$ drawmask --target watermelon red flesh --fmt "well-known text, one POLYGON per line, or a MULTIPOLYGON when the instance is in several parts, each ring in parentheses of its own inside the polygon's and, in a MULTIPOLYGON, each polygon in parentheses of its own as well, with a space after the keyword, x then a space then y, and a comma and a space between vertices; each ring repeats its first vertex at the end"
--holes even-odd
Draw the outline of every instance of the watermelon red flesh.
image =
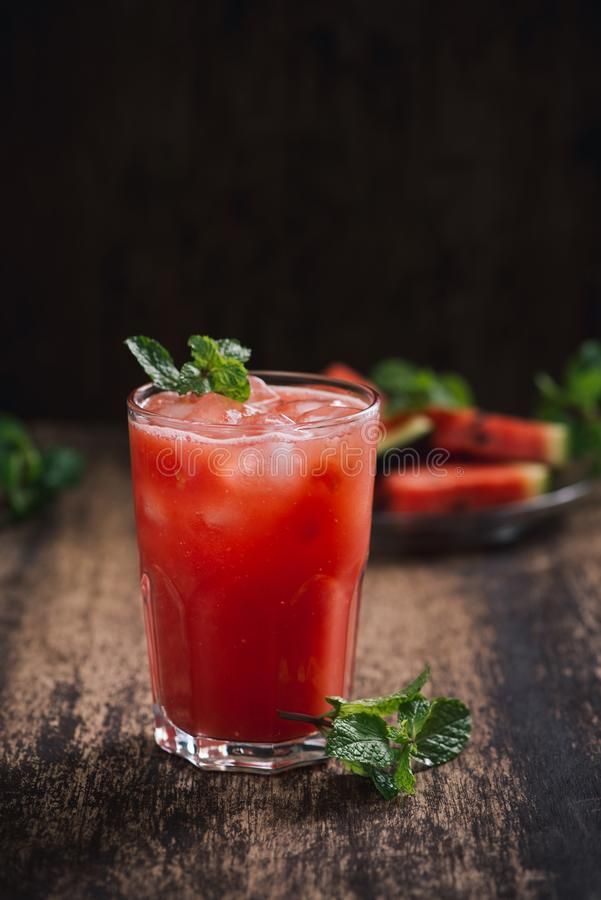
POLYGON ((540 463, 486 464, 476 464, 450 462, 436 474, 428 471, 394 473, 379 479, 377 496, 380 505, 390 511, 402 513, 422 513, 439 514, 454 513, 498 506, 526 499, 544 492, 548 483, 548 467, 540 463))
POLYGON ((432 445, 443 448, 454 454, 465 454, 485 460, 504 460, 544 462, 556 466, 564 464, 568 456, 568 432, 566 427, 560 424, 532 421, 508 416, 483 413, 475 409, 468 408, 459 410, 429 409, 426 414, 434 421, 436 426, 431 438, 432 445))

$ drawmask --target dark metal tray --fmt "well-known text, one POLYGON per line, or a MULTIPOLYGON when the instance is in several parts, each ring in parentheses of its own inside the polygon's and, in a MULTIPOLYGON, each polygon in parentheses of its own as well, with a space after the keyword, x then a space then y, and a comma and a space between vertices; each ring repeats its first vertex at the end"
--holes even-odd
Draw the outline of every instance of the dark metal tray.
POLYGON ((507 544, 516 541, 535 529, 555 520, 590 495, 593 489, 593 481, 575 470, 562 473, 554 488, 545 494, 523 501, 489 509, 441 515, 425 514, 402 514, 374 510, 372 537, 372 551, 381 552, 464 549, 507 544))

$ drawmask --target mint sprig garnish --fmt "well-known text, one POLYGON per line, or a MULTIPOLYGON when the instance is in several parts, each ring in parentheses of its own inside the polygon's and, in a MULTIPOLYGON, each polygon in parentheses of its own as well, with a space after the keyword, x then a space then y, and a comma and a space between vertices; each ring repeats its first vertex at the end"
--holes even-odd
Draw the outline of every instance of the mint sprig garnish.
POLYGON ((128 338, 125 343, 156 387, 162 390, 176 392, 181 395, 191 392, 199 396, 212 391, 239 402, 247 401, 250 393, 250 385, 245 365, 252 352, 234 339, 216 340, 204 335, 191 335, 187 342, 191 352, 191 360, 186 362, 178 369, 169 351, 154 339, 141 335, 128 338))
POLYGON ((569 429, 571 455, 573 459, 582 460, 596 476, 601 475, 601 341, 590 340, 584 342, 566 364, 561 378, 557 381, 545 373, 538 374, 535 379, 539 394, 536 412, 538 417, 553 422, 564 423, 569 429))
POLYGON ((327 697, 333 711, 314 719, 302 714, 279 712, 282 718, 312 722, 326 737, 326 755, 340 761, 347 770, 354 774, 369 778, 383 797, 391 799, 401 794, 411 795, 415 793, 415 770, 431 768, 448 762, 457 757, 467 744, 471 730, 471 713, 463 702, 455 698, 439 697, 430 700, 420 692, 431 675, 427 666, 418 677, 399 691, 382 697, 351 701, 338 697, 327 697))
POLYGON ((0 522, 7 518, 12 520, 25 519, 50 502, 61 490, 77 483, 81 476, 84 466, 82 456, 70 447, 55 446, 45 449, 39 448, 24 425, 12 416, 0 414, 0 522))

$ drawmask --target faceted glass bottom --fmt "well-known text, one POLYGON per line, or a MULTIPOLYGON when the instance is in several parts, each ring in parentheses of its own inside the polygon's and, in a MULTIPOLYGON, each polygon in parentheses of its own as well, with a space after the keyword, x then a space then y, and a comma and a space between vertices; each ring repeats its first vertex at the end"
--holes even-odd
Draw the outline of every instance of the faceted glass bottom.
POLYGON ((188 734, 171 722, 161 707, 153 706, 155 721, 155 740, 159 747, 168 752, 182 757, 201 769, 216 771, 236 771, 270 775, 286 770, 316 763, 325 760, 325 738, 316 732, 301 738, 285 742, 271 743, 242 742, 188 734))

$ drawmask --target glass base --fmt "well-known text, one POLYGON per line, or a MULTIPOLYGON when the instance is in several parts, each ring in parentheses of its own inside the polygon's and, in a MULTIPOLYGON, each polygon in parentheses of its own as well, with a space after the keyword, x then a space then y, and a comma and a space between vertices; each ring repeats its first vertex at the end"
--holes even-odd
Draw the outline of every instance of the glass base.
POLYGON ((192 736, 180 729, 170 721, 161 707, 153 706, 155 721, 155 741, 163 750, 182 757, 201 769, 216 771, 238 771, 261 774, 275 774, 282 771, 312 764, 325 760, 325 738, 317 732, 295 740, 273 743, 240 742, 211 738, 200 735, 192 736))

